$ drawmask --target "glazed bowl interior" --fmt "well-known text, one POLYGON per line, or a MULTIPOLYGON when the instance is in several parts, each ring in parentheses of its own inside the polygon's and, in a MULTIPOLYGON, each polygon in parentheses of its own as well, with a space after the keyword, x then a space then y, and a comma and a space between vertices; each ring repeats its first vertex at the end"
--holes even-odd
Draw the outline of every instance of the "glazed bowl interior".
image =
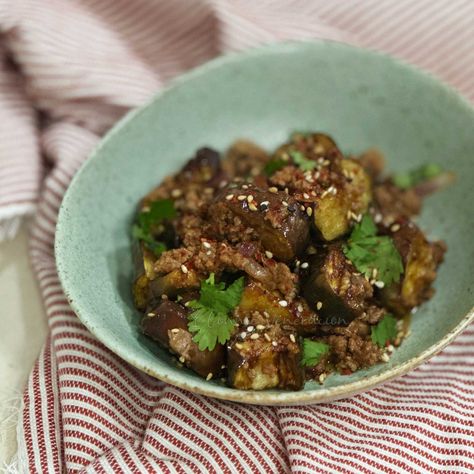
POLYGON ((158 378, 193 391, 220 398, 250 403, 279 404, 313 403, 346 396, 368 388, 410 370, 444 346, 472 319, 474 243, 474 219, 471 204, 473 196, 474 114, 471 108, 453 92, 427 75, 382 55, 330 42, 278 44, 218 59, 182 77, 143 108, 130 114, 111 130, 73 180, 61 207, 56 236, 56 254, 59 273, 66 294, 82 322, 109 348, 134 366, 158 378), (138 200, 167 175, 177 171, 197 148, 206 145, 222 151, 237 138, 246 137, 271 150, 295 130, 317 130, 331 134, 345 153, 358 153, 375 146, 384 152, 389 170, 405 170, 426 162, 438 163, 454 171, 458 178, 455 186, 428 199, 419 222, 430 238, 442 238, 448 243, 448 251, 435 285, 437 294, 412 317, 411 334, 389 361, 347 376, 332 374, 322 386, 309 381, 302 392, 269 391, 247 392, 228 388, 218 381, 205 381, 190 371, 178 368, 170 355, 140 333, 138 312, 134 309, 131 296, 132 269, 130 228, 138 200))

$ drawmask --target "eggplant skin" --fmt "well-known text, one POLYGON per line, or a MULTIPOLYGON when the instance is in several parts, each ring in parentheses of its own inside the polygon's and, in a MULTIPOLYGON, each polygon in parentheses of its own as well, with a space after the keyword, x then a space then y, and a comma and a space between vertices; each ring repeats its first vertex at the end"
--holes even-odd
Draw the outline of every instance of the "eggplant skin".
POLYGON ((316 309, 323 324, 345 325, 363 313, 367 306, 367 300, 373 296, 373 288, 366 279, 358 273, 354 266, 347 261, 339 244, 332 244, 318 254, 310 263, 310 274, 303 286, 303 294, 309 305, 316 309))
MULTIPOLYGON (((275 327, 274 331, 270 331, 271 339, 267 339, 261 335, 258 339, 251 339, 251 335, 242 341, 238 335, 228 343, 227 352, 228 385, 234 388, 245 390, 261 390, 275 388, 290 390, 301 390, 304 383, 304 372, 301 362, 301 355, 299 343, 291 340, 288 332, 283 332, 275 327), (271 342, 275 341, 276 346, 271 342)), ((245 326, 240 328, 245 331, 245 326)))
POLYGON ((298 202, 283 192, 273 193, 254 186, 244 188, 232 186, 225 189, 216 197, 216 202, 226 206, 233 214, 237 216, 248 226, 254 229, 258 234, 263 247, 272 253, 277 260, 288 262, 303 252, 309 242, 309 221, 306 215, 301 211, 298 202), (239 200, 240 196, 250 197, 251 203, 247 199, 239 200), (230 200, 227 196, 233 196, 230 200))
POLYGON ((144 316, 141 323, 142 331, 165 348, 176 354, 185 365, 204 378, 211 374, 213 378, 221 376, 225 362, 225 347, 219 343, 212 351, 206 350, 200 351, 197 344, 192 339, 193 335, 188 330, 188 318, 189 310, 185 307, 175 302, 164 300, 151 311, 144 316))

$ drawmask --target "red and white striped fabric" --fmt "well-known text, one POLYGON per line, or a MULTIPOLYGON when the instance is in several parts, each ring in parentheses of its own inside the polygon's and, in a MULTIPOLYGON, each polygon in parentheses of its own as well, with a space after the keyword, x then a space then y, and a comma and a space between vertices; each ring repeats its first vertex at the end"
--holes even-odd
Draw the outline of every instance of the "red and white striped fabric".
POLYGON ((466 331, 442 353, 412 373, 372 391, 341 401, 316 406, 275 408, 237 405, 194 395, 152 379, 121 361, 86 331, 68 305, 58 282, 53 253, 53 239, 58 206, 71 178, 107 128, 131 107, 138 106, 172 77, 221 53, 279 39, 319 37, 341 40, 389 52, 432 71, 474 100, 474 2, 467 0, 284 1, 108 0, 0 0, 0 217, 2 238, 12 236, 22 214, 35 213, 31 239, 31 258, 39 280, 47 311, 50 333, 25 389, 21 423, 18 434, 18 467, 21 472, 310 472, 474 472, 474 326, 466 331))

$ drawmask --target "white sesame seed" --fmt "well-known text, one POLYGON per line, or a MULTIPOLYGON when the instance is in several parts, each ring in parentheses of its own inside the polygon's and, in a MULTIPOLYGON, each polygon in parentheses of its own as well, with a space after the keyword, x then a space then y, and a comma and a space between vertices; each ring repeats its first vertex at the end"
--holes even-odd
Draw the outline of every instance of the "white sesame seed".
POLYGON ((258 209, 255 205, 256 204, 250 203, 248 206, 250 210, 254 212, 259 210, 258 209))
POLYGON ((244 339, 246 338, 247 334, 246 332, 241 332, 240 335, 241 338, 244 339))
POLYGON ((240 195, 236 198, 240 201, 243 201, 247 199, 247 196, 245 195, 240 195))
POLYGON ((182 194, 182 190, 178 189, 173 189, 171 192, 171 196, 175 198, 177 198, 181 196, 182 194))
POLYGON ((272 345, 275 347, 279 344, 275 341, 272 341, 272 345))
POLYGON ((156 314, 152 312, 150 312, 146 314, 148 315, 146 316, 150 317, 154 317, 156 314))
POLYGON ((246 332, 252 332, 254 330, 254 326, 250 325, 249 325, 246 330, 248 331, 246 332))
POLYGON ((225 199, 229 201, 233 199, 234 198, 234 194, 228 194, 225 199))
POLYGON ((377 278, 378 270, 377 268, 373 268, 372 272, 372 276, 375 280, 377 278))
POLYGON ((383 281, 375 281, 374 285, 378 288, 384 288, 385 284, 383 281))
POLYGON ((251 195, 248 195, 247 198, 247 202, 249 203, 253 201, 254 199, 255 198, 251 195))
POLYGON ((387 346, 387 351, 390 352, 390 353, 394 351, 394 346, 391 344, 387 346))
POLYGON ((275 187, 271 187, 267 190, 269 190, 269 192, 273 193, 277 193, 278 191, 279 190, 275 187))
POLYGON ((320 177, 320 173, 321 172, 317 171, 314 176, 315 179, 319 179, 320 177))
POLYGON ((374 218, 374 222, 377 223, 383 222, 382 221, 383 217, 380 213, 376 213, 378 214, 375 214, 374 218))
POLYGON ((246 189, 244 190, 248 189, 249 186, 245 184, 243 186, 242 184, 242 189, 246 189))
POLYGON ((181 271, 185 274, 189 273, 188 272, 188 269, 183 263, 180 268, 181 268, 181 271))
POLYGON ((226 366, 224 363, 222 366, 221 364, 221 369, 225 369, 226 367, 226 366))
POLYGON ((256 326, 256 329, 259 330, 264 330, 265 328, 265 326, 260 324, 256 326))
POLYGON ((303 193, 303 196, 305 199, 309 199, 310 197, 307 193, 303 193))
POLYGON ((206 256, 207 254, 208 256, 212 254, 212 253, 210 250, 206 252, 206 256))
POLYGON ((268 333, 264 333, 264 337, 269 343, 271 340, 271 339, 268 333))
POLYGON ((173 328, 172 330, 171 328, 171 333, 175 334, 179 332, 181 330, 177 328, 173 328))
POLYGON ((321 301, 318 301, 316 305, 316 308, 319 310, 322 308, 323 304, 321 301))
POLYGON ((308 268, 309 264, 308 262, 304 262, 301 264, 301 268, 305 269, 308 268))
POLYGON ((300 208, 301 211, 305 211, 305 209, 306 209, 304 205, 301 205, 300 208))
POLYGON ((273 253, 267 250, 266 252, 265 250, 265 253, 266 257, 271 259, 272 257, 273 259, 273 253))
POLYGON ((266 311, 263 311, 263 314, 265 318, 270 318, 270 314, 266 311))
POLYGON ((241 349, 244 347, 243 344, 237 343, 236 342, 235 347, 240 350, 241 349))
POLYGON ((248 317, 245 317, 243 321, 244 325, 248 325, 249 324, 249 320, 248 317))
POLYGON ((291 342, 295 343, 296 341, 294 334, 290 334, 289 339, 290 337, 291 342))
POLYGON ((398 224, 393 224, 390 229, 392 232, 396 232, 400 229, 400 225, 398 224))
POLYGON ((253 340, 255 340, 259 338, 259 334, 258 333, 254 333, 249 337, 253 340))
POLYGON ((303 312, 303 308, 304 309, 302 304, 299 304, 297 307, 297 311, 299 312, 303 312))
POLYGON ((385 362, 388 362, 390 358, 388 354, 387 353, 383 353, 381 356, 381 360, 385 362))
POLYGON ((285 300, 280 300, 279 303, 279 305, 283 307, 287 307, 288 306, 288 302, 285 300))
POLYGON ((289 194, 289 190, 288 187, 285 187, 284 192, 287 194, 289 194))
POLYGON ((208 242, 204 241, 203 244, 204 247, 209 249, 211 248, 211 244, 208 242))
POLYGON ((284 201, 282 201, 282 205, 285 207, 288 207, 288 202, 284 201))
POLYGON ((307 207, 306 210, 307 215, 311 217, 313 213, 313 209, 311 207, 307 207))
POLYGON ((179 362, 184 363, 185 361, 185 357, 184 356, 180 356, 179 358, 179 362))
POLYGON ((213 374, 211 372, 207 375, 206 379, 208 382, 211 378, 212 380, 213 374))
POLYGON ((326 373, 322 373, 322 375, 321 373, 318 379, 320 383, 323 383, 325 380, 327 376, 327 374, 326 373))

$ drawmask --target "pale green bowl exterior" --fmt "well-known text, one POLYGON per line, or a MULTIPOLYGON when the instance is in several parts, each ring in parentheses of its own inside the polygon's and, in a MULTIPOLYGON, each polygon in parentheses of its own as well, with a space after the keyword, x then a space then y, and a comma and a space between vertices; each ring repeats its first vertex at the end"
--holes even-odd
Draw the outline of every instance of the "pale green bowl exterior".
POLYGON ((64 290, 79 318, 108 348, 136 367, 159 379, 195 392, 223 399, 249 403, 284 405, 314 403, 349 396, 409 371, 444 347, 473 319, 474 215, 472 208, 474 173, 474 112, 467 102, 428 75, 380 54, 330 42, 275 44, 244 53, 219 58, 183 76, 144 107, 128 115, 111 130, 75 177, 62 203, 56 234, 56 257, 59 274, 64 290), (207 145, 222 151, 238 137, 246 137, 271 150, 294 130, 321 130, 333 135, 345 153, 357 153, 374 146, 384 151, 390 170, 404 170, 428 161, 438 163, 456 172, 458 180, 452 188, 427 199, 420 223, 430 237, 444 239, 450 247, 436 283, 437 295, 412 318, 412 334, 394 354, 389 363, 372 367, 349 376, 331 375, 322 386, 311 381, 299 392, 268 391, 254 392, 231 389, 216 381, 205 381, 190 371, 178 368, 168 354, 141 334, 138 327, 139 315, 132 305, 131 292, 132 273, 130 227, 138 200, 165 176, 178 170, 197 148, 207 145))

